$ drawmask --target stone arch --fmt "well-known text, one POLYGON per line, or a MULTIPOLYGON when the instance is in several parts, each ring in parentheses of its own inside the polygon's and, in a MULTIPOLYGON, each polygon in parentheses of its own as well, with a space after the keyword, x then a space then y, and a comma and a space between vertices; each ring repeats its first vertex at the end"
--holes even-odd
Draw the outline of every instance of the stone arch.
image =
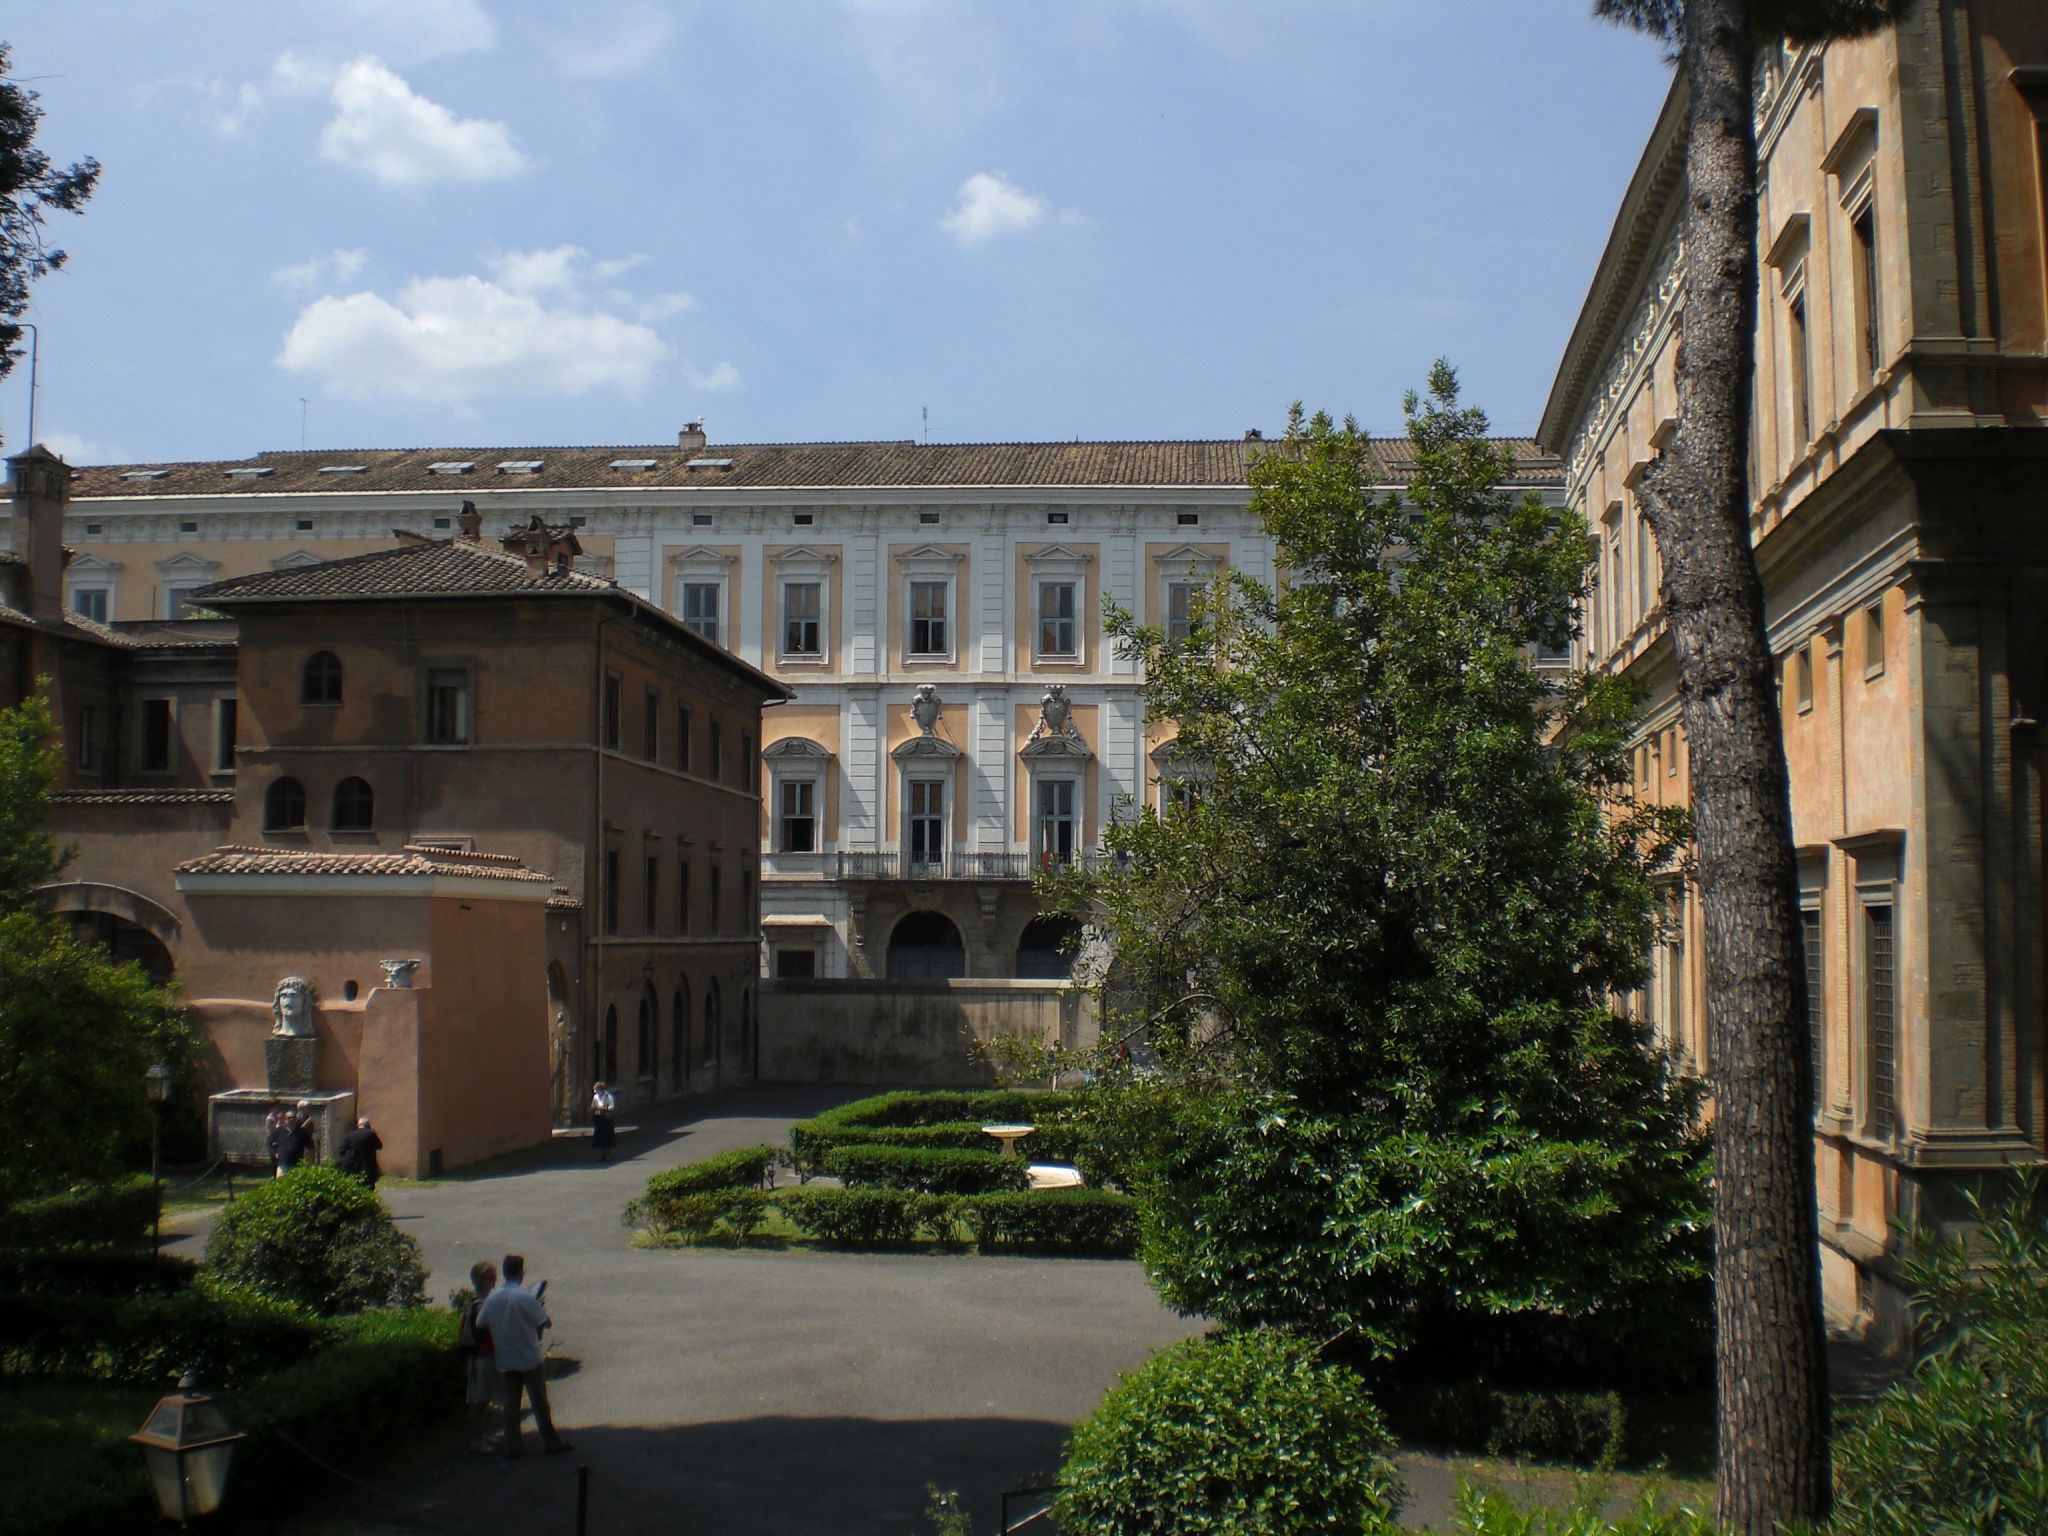
POLYGON ((943 913, 926 909, 913 911, 899 919, 891 933, 887 956, 887 974, 890 979, 952 979, 966 976, 966 948, 958 925, 943 913))
POLYGON ((637 1009, 635 1047, 636 1051, 635 1076, 642 1079, 655 1077, 657 1073, 655 1024, 658 1006, 650 984, 639 999, 637 1009))
POLYGON ((670 1017, 670 1085, 673 1090, 687 1088, 690 1069, 689 1036, 690 1005, 687 980, 679 978, 672 997, 670 1017))
POLYGON ((707 1067, 716 1065, 720 1059, 721 1005, 720 987, 716 977, 707 982, 703 1003, 704 1044, 702 1061, 707 1067))
POLYGON ((1071 978, 1083 935, 1082 925, 1072 917, 1047 914, 1032 918, 1018 938, 1013 973, 1019 979, 1066 980, 1071 978))
POLYGON ((149 932, 168 950, 174 948, 181 937, 182 927, 176 916, 154 900, 127 888, 93 882, 69 881, 43 887, 40 893, 49 903, 52 910, 62 914, 93 913, 112 915, 149 932))

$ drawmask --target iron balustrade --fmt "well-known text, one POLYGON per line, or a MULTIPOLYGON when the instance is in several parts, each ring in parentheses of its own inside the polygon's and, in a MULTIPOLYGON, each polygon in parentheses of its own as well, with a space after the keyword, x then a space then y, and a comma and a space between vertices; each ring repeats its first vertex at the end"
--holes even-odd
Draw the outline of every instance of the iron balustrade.
MULTIPOLYGON (((1061 867, 1047 856, 1013 851, 954 850, 938 859, 914 857, 899 850, 842 850, 836 854, 838 879, 854 881, 1004 881, 1027 882, 1042 868, 1061 867)), ((1089 869, 1103 868, 1113 861, 1100 850, 1074 854, 1064 865, 1089 869)))

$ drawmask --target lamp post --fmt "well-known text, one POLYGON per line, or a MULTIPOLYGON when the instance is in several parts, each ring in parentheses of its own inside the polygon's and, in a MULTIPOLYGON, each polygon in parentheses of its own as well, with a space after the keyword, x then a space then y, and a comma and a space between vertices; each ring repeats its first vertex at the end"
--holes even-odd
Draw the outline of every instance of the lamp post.
POLYGON ((154 1194, 152 1228, 152 1255, 151 1280, 153 1289, 157 1277, 160 1237, 162 1191, 160 1157, 162 1106, 169 1099, 174 1074, 167 1063, 158 1060, 145 1073, 152 1110, 152 1181, 154 1194))
POLYGON ((188 1372, 179 1382, 177 1392, 160 1399, 140 1431, 127 1438, 141 1447, 154 1494, 164 1518, 177 1521, 183 1529, 191 1518, 215 1513, 224 1495, 235 1444, 246 1437, 235 1429, 215 1399, 199 1390, 197 1375, 188 1372))

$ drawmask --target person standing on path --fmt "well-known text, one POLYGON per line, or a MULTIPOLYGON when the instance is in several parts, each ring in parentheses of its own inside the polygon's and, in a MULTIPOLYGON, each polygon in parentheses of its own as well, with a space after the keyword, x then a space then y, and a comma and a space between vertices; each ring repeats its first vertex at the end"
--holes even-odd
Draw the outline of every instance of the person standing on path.
POLYGON ((277 1155, 277 1175, 282 1176, 289 1173, 302 1161, 314 1161, 315 1143, 311 1105, 301 1102, 296 1111, 288 1114, 285 1120, 285 1131, 277 1155))
POLYGON ((497 1364, 491 1332, 478 1324, 481 1307, 497 1286, 498 1269, 488 1261, 479 1261, 471 1267, 470 1276, 475 1296, 465 1310, 459 1341, 471 1352, 467 1370, 465 1399, 468 1406, 471 1452, 483 1455, 501 1449, 504 1382, 497 1364))
POLYGON ((365 1117, 358 1120, 354 1129, 342 1138, 336 1162, 341 1170, 359 1177, 374 1191, 381 1175, 381 1169, 377 1155, 383 1145, 369 1118, 365 1117))
POLYGON ((592 1142, 594 1151, 600 1161, 609 1162, 616 1140, 614 1116, 616 1105, 615 1096, 602 1080, 594 1083, 591 1104, 593 1133, 592 1142))
POLYGON ((503 1384, 505 1455, 515 1459, 524 1455, 520 1432, 522 1391, 529 1400, 546 1453, 568 1452, 574 1447, 556 1432, 548 1402, 541 1334, 552 1322, 538 1297, 524 1289, 525 1262, 522 1255, 507 1254, 502 1264, 503 1283, 491 1292, 477 1312, 477 1329, 488 1331, 503 1384))

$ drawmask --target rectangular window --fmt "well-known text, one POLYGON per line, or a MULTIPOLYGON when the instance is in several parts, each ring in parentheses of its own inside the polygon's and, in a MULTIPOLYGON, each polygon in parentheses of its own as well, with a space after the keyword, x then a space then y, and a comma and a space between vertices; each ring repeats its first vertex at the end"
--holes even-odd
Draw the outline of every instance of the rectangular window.
POLYGON ((722 723, 714 716, 709 720, 708 729, 707 773, 714 781, 723 782, 722 723))
POLYGON ((427 737, 430 744, 467 744, 471 737, 470 679, 467 671, 462 669, 431 669, 427 675, 428 730, 427 737))
POLYGON ((1885 670, 1886 656, 1884 610, 1881 600, 1866 609, 1863 615, 1863 675, 1866 680, 1881 676, 1885 670))
POLYGON ((708 892, 709 902, 709 931, 714 934, 723 933, 721 910, 722 882, 722 867, 714 863, 709 868, 708 892))
POLYGON ((676 746, 677 768, 684 772, 692 771, 692 730, 693 718, 691 705, 679 702, 677 707, 676 728, 676 746))
POLYGON ((942 581, 915 581, 910 584, 910 620, 909 653, 920 656, 942 656, 948 654, 947 606, 948 584, 942 581))
POLYGON ((937 874, 941 871, 945 842, 944 829, 946 786, 943 780, 912 780, 909 785, 909 857, 912 877, 937 874))
POLYGON ((754 736, 752 732, 743 730, 741 734, 741 750, 737 781, 743 788, 750 787, 750 777, 755 771, 755 759, 754 736))
POLYGON ((141 772, 168 772, 172 766, 172 702, 167 699, 147 699, 140 702, 136 767, 141 772))
POLYGON ((816 951, 812 948, 783 947, 775 950, 775 974, 778 979, 810 979, 816 976, 816 951))
POLYGON ((1654 542, 1648 520, 1638 514, 1635 527, 1636 543, 1637 608, 1640 614, 1647 615, 1654 606, 1656 599, 1656 587, 1654 565, 1654 542))
POLYGON ((754 876, 751 869, 742 868, 740 875, 740 919, 744 928, 758 928, 758 918, 755 911, 754 892, 754 876))
POLYGON ((604 853, 602 902, 604 931, 608 936, 619 932, 621 903, 620 894, 622 858, 620 848, 614 843, 607 846, 604 853))
POLYGON ((1039 625, 1038 646, 1039 654, 1045 656, 1068 657, 1077 655, 1077 585, 1071 582, 1043 583, 1039 589, 1039 625))
POLYGON ((171 620, 185 620, 194 618, 196 611, 191 598, 197 587, 165 588, 165 618, 171 620))
POLYGON ((1191 582, 1176 581, 1167 583, 1165 590, 1165 631, 1168 640, 1188 640, 1194 632, 1197 585, 1191 582))
POLYGON ((677 932, 684 933, 689 932, 691 889, 691 864, 679 851, 678 859, 677 910, 677 932))
POLYGON ((607 672, 604 682, 602 704, 602 743, 605 748, 616 750, 620 747, 622 736, 623 683, 620 674, 607 672))
POLYGON ((779 822, 779 850, 790 853, 810 853, 816 851, 816 783, 810 780, 785 780, 780 786, 779 822))
POLYGON ((1816 905, 1802 908, 1800 916, 1804 951, 1804 966, 1807 994, 1806 1012, 1814 1103, 1816 1110, 1826 1101, 1823 1085, 1825 1023, 1824 1000, 1824 936, 1822 912, 1816 905))
POLYGON ((644 758, 651 762, 659 761, 659 740, 660 696, 658 690, 650 687, 644 693, 643 740, 642 746, 644 758))
POLYGON ((658 854, 650 844, 644 856, 644 933, 653 934, 658 931, 658 896, 660 876, 658 854))
POLYGON ((1893 907, 1887 904, 1864 907, 1866 1033, 1869 1096, 1868 1124, 1871 1134, 1880 1138, 1892 1138, 1898 1131, 1896 973, 1893 907))
POLYGON ((75 752, 77 768, 85 772, 97 771, 98 766, 98 740, 96 710, 94 706, 84 706, 79 711, 75 752))
POLYGON ((1071 864, 1076 850, 1075 782, 1071 780, 1043 780, 1036 785, 1037 831, 1037 852, 1041 866, 1071 864))
POLYGON ((236 740, 238 701, 233 696, 216 699, 215 714, 214 771, 220 773, 232 772, 236 765, 236 740))
POLYGON ((1851 220, 1852 265, 1860 372, 1866 381, 1875 375, 1880 357, 1879 316, 1879 279, 1874 207, 1868 201, 1851 220))
POLYGON ((717 583, 690 583, 682 584, 682 617, 685 625, 713 643, 719 643, 719 626, 720 588, 717 583))
POLYGON ((1791 664, 1794 702, 1797 712, 1801 714, 1810 713, 1814 706, 1814 671, 1811 643, 1794 654, 1791 664))
POLYGON ((822 655, 822 585, 816 582, 790 582, 783 586, 783 627, 782 648, 785 655, 812 657, 822 655))
POLYGON ((1803 288, 1788 297, 1786 310, 1787 328, 1787 397, 1790 405, 1792 445, 1795 456, 1803 451, 1811 440, 1810 371, 1811 366, 1805 297, 1803 288))
POLYGON ((108 621, 108 591, 103 588, 74 588, 71 594, 70 606, 73 612, 79 616, 91 621, 104 624, 108 621))

